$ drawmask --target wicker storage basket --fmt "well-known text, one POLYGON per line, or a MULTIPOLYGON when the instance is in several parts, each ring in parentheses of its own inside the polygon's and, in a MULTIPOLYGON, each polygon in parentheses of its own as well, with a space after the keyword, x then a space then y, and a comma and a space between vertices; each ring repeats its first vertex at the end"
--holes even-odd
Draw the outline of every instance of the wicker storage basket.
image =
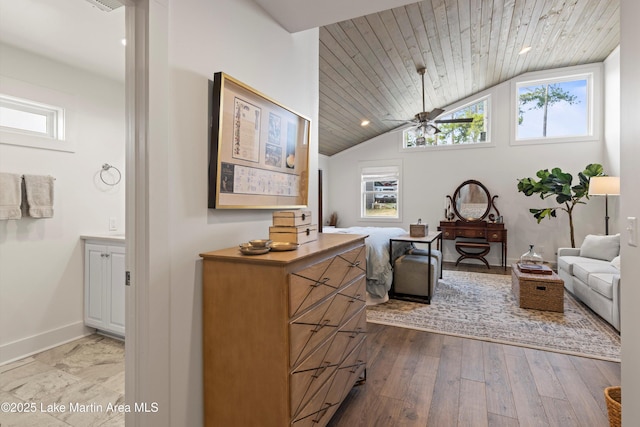
POLYGON ((621 427, 621 386, 615 386, 613 387, 607 387, 604 391, 605 398, 608 412, 610 427, 621 427))

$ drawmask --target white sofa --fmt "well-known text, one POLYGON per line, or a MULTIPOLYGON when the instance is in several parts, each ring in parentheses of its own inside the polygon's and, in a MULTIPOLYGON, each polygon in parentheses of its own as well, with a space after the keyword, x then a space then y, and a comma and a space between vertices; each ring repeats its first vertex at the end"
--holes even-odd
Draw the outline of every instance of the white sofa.
POLYGON ((580 248, 558 248, 558 274, 563 280, 566 289, 588 306, 616 329, 620 331, 620 265, 619 260, 620 234, 610 236, 602 236, 588 235, 580 248))

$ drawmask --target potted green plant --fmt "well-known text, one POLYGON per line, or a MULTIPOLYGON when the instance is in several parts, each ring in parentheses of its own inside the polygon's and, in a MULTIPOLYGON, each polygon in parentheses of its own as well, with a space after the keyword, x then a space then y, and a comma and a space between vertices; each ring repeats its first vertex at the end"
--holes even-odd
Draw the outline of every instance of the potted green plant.
POLYGON ((584 171, 578 173, 579 183, 572 186, 573 177, 571 174, 563 172, 560 168, 554 168, 550 171, 547 169, 539 170, 536 174, 538 179, 532 178, 519 178, 517 187, 519 192, 523 192, 527 196, 538 194, 542 200, 555 195, 555 199, 559 206, 539 209, 529 209, 539 224, 545 216, 550 219, 556 217, 558 209, 567 212, 569 219, 571 246, 575 248, 575 242, 573 216, 573 210, 579 204, 584 204, 583 198, 589 199, 588 193, 590 177, 603 175, 603 169, 602 165, 596 163, 587 165, 584 171))

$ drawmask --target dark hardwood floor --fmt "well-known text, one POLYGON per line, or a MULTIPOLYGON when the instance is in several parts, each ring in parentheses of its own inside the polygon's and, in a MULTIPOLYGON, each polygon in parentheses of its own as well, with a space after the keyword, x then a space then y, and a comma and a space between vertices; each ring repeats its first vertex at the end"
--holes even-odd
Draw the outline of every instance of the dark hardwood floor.
MULTIPOLYGON (((621 384, 620 364, 544 351, 369 323, 367 340, 368 348, 367 378, 364 384, 353 388, 328 425, 332 427, 415 426, 558 426, 605 427, 609 425, 603 391, 606 387, 621 384)), ((498 274, 510 274, 509 269, 479 267, 464 265, 460 269, 498 274)), ((446 265, 444 269, 451 269, 454 265, 446 265)))

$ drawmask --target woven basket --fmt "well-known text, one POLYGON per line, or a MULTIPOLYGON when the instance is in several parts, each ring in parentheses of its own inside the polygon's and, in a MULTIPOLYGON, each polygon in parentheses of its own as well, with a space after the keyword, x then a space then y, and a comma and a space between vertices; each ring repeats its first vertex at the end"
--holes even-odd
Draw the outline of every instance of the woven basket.
POLYGON ((621 386, 615 386, 613 387, 607 387, 604 391, 605 398, 608 412, 610 427, 621 427, 621 386))

